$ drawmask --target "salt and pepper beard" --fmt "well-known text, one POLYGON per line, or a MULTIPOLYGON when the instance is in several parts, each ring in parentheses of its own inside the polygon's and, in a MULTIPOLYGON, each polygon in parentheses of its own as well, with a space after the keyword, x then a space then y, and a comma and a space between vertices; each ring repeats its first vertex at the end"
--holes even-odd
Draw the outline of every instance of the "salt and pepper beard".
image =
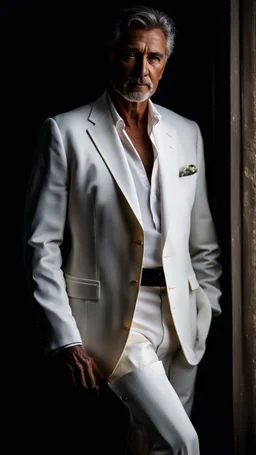
POLYGON ((137 78, 136 80, 129 78, 125 83, 123 89, 119 90, 115 88, 118 93, 124 98, 128 101, 133 102, 143 102, 147 100, 150 97, 153 90, 153 85, 151 81, 142 79, 139 83, 148 86, 148 88, 147 92, 143 94, 139 92, 133 92, 129 90, 129 83, 138 83, 138 82, 137 78))

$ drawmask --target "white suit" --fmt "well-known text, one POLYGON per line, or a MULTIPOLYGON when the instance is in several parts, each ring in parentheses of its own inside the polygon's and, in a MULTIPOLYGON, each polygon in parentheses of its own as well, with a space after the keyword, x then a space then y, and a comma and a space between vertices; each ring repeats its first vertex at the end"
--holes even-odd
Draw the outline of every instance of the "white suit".
MULTIPOLYGON (((41 331, 45 352, 75 342, 82 341, 84 348, 96 361, 101 369, 111 375, 124 349, 131 325, 141 278, 144 236, 140 211, 134 184, 122 146, 111 117, 105 91, 97 101, 46 120, 43 126, 38 144, 31 182, 28 193, 25 221, 26 267, 32 292, 41 316, 41 331), (62 244, 68 232, 68 246, 62 244), (62 258, 62 247, 66 257, 62 258)), ((154 135, 158 146, 161 200, 162 258, 171 313, 180 344, 188 364, 197 365, 205 352, 205 343, 213 313, 220 314, 219 298, 221 294, 218 281, 221 271, 218 261, 220 253, 207 198, 202 137, 197 124, 157 104, 157 109, 161 115, 161 121, 156 125, 154 135), (190 176, 180 177, 180 168, 193 163, 197 168, 197 172, 190 176)))

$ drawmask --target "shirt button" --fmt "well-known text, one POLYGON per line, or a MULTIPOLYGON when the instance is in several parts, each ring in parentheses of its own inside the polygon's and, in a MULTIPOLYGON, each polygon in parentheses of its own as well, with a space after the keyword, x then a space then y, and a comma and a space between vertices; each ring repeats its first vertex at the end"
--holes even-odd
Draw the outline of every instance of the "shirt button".
POLYGON ((168 286, 169 291, 170 290, 173 290, 177 288, 174 286, 168 286))
POLYGON ((144 243, 142 240, 138 239, 139 240, 135 240, 135 244, 138 245, 142 246, 144 243))
POLYGON ((139 282, 138 280, 132 280, 131 283, 133 286, 138 286, 139 282))

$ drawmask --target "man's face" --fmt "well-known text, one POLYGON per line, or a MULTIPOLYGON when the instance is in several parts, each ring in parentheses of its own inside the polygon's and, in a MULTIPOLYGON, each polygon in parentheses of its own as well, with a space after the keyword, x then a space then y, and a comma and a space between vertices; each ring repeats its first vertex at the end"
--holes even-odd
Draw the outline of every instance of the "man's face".
POLYGON ((129 101, 134 102, 140 102, 144 101, 153 95, 163 74, 166 62, 166 37, 160 29, 146 30, 137 28, 129 30, 121 48, 119 56, 116 57, 112 79, 112 86, 119 94, 129 101))

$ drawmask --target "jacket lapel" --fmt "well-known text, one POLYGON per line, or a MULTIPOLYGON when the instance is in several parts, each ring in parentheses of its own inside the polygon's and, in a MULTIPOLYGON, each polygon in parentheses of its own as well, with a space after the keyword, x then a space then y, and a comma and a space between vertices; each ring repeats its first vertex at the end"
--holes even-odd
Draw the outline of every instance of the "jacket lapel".
POLYGON ((108 104, 107 94, 105 91, 102 96, 96 101, 91 112, 89 119, 92 125, 91 127, 87 129, 87 132, 97 150, 102 157, 105 163, 139 222, 142 227, 142 219, 134 182, 123 148, 121 141, 115 128, 108 104))

